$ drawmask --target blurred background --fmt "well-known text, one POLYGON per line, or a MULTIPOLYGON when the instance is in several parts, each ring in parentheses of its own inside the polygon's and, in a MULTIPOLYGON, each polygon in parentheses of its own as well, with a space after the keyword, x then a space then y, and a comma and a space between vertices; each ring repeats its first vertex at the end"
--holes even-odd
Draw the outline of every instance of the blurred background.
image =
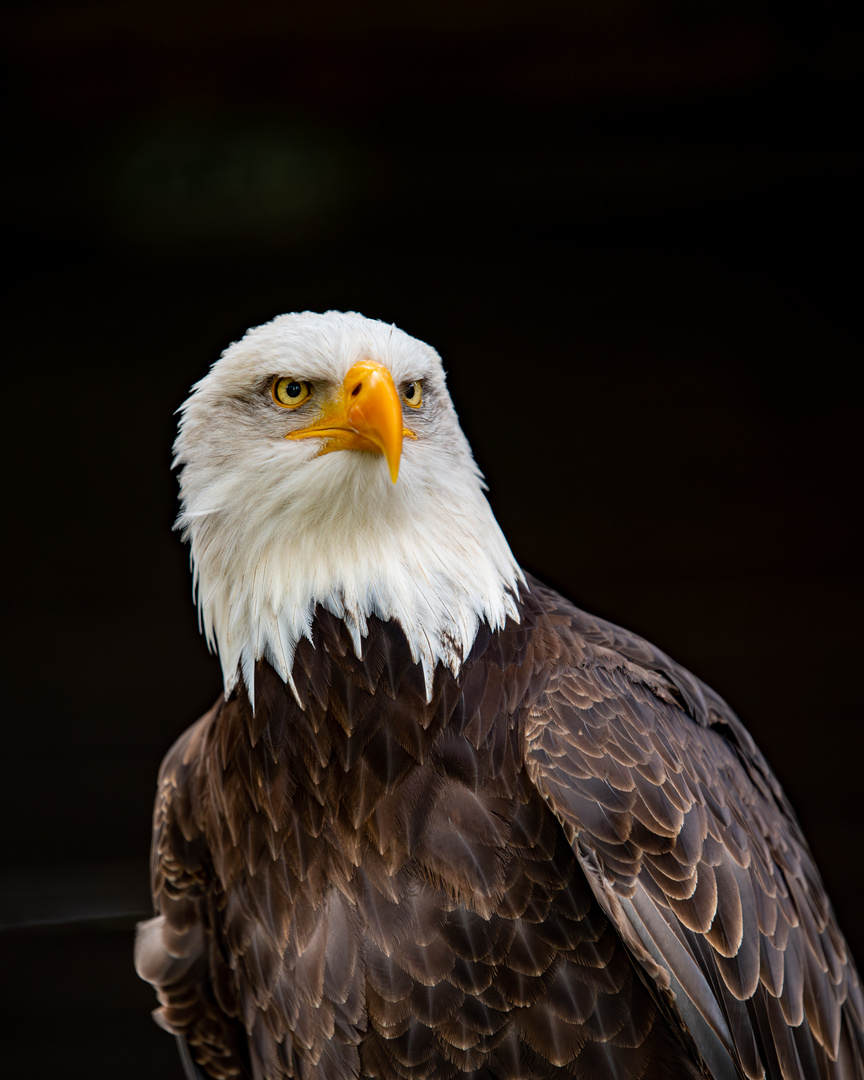
POLYGON ((352 309, 396 323, 441 351, 457 408, 489 483, 491 502, 520 562, 588 609, 643 633, 722 692, 747 723, 797 807, 850 943, 864 957, 861 867, 861 737, 860 324, 862 20, 861 5, 610 0, 566 4, 493 2, 261 4, 109 2, 49 3, 11 3, 3 16, 5 185, 5 577, 3 590, 5 654, 0 915, 4 1076, 138 1079, 182 1076, 172 1041, 151 1022, 152 993, 132 972, 133 924, 149 914, 148 853, 156 771, 169 744, 220 692, 219 666, 198 636, 186 552, 171 529, 177 498, 170 462, 176 408, 220 352, 248 328, 286 310, 352 309))

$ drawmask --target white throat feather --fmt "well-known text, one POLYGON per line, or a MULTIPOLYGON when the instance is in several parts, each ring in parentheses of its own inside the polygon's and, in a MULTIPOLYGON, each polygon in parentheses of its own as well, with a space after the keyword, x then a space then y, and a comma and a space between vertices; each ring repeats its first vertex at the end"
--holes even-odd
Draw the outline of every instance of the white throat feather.
POLYGON ((389 325, 354 314, 331 313, 280 316, 228 348, 183 406, 174 464, 180 467, 182 509, 177 524, 190 544, 201 624, 210 647, 219 651, 227 698, 241 675, 253 704, 255 661, 266 659, 299 699, 292 675, 295 648, 302 637, 310 639, 317 605, 344 620, 360 658, 369 617, 395 621, 404 632, 414 661, 422 665, 428 695, 439 662, 457 674, 483 622, 496 631, 518 613, 515 598, 523 578, 484 495, 484 485, 447 394, 441 362, 434 350, 389 325), (321 455, 316 440, 292 441, 284 437, 292 418, 274 406, 264 391, 270 379, 282 375, 311 380, 317 386, 338 383, 354 362, 371 358, 388 366, 396 385, 419 378, 424 386, 423 414, 410 417, 418 439, 405 439, 398 483, 392 484, 382 456, 353 450, 321 455))

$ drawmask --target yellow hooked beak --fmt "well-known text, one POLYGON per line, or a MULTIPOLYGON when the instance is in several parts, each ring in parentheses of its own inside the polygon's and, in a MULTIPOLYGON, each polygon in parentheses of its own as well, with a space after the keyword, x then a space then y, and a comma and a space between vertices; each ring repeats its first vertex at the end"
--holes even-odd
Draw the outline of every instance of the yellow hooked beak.
POLYGON ((404 435, 416 439, 416 434, 404 427, 401 401, 389 370, 382 365, 370 360, 364 360, 352 365, 335 400, 325 405, 318 419, 305 428, 289 433, 287 439, 318 438, 324 440, 320 454, 341 450, 358 450, 384 454, 392 482, 397 482, 404 435))

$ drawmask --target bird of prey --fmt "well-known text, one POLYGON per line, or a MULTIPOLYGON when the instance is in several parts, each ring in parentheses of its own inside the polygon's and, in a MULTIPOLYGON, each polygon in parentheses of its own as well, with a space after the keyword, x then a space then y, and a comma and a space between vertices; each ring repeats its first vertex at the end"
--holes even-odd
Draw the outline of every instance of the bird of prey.
POLYGON ((189 1077, 258 1080, 397 1080, 697 1080, 826 1080, 864 1077, 864 1002, 859 980, 804 837, 778 782, 744 726, 719 696, 646 640, 584 612, 519 568, 485 498, 484 485, 448 395, 439 355, 395 327, 351 313, 284 314, 229 347, 184 404, 176 448, 183 505, 178 524, 189 541, 202 628, 222 662, 225 695, 172 747, 160 769, 151 866, 156 916, 139 927, 137 971, 158 990, 157 1021, 179 1037, 189 1077))

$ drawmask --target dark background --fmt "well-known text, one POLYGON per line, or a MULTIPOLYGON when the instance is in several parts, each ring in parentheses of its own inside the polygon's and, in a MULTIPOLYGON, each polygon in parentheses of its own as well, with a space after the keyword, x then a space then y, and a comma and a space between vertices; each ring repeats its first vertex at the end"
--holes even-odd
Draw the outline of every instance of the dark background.
POLYGON ((632 2, 283 5, 116 2, 16 5, 5 15, 5 343, 4 630, 7 636, 2 765, 2 1072, 19 1077, 180 1077, 172 1041, 148 1019, 153 995, 131 970, 133 923, 148 913, 147 855, 155 777, 163 752, 220 691, 219 667, 197 635, 186 553, 171 528, 177 498, 169 458, 177 407, 222 349, 249 327, 286 310, 353 309, 394 322, 442 352, 458 410, 490 484, 492 505, 521 562, 589 609, 644 633, 722 692, 747 722, 797 807, 850 942, 864 956, 861 886, 860 494, 861 142, 861 5, 632 2))

